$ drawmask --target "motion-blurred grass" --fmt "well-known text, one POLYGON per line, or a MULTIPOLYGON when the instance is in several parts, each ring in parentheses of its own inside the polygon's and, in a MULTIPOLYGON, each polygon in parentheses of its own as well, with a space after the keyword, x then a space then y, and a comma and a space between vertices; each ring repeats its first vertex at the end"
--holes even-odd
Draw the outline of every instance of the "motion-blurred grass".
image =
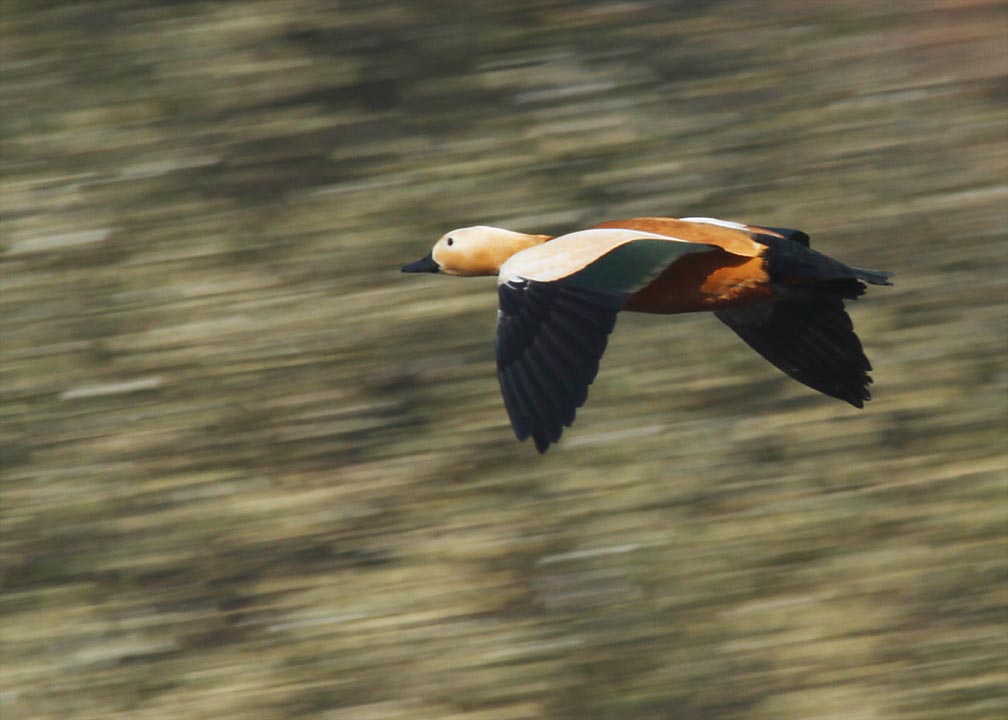
POLYGON ((0 714, 2 718, 644 719, 673 718, 996 718, 1008 715, 1006 621, 1008 245, 1007 19, 1004 4, 986 0, 717 3, 575 2, 10 2, 0 15, 2 223, 0 318, 3 465, 0 624, 0 714), (512 440, 493 369, 494 281, 399 275, 444 230, 476 222, 553 233, 632 214, 707 215, 807 229, 821 250, 851 263, 895 271, 897 286, 877 289, 851 311, 876 368, 875 400, 861 413, 786 380, 710 317, 622 317, 579 422, 545 458, 512 440))

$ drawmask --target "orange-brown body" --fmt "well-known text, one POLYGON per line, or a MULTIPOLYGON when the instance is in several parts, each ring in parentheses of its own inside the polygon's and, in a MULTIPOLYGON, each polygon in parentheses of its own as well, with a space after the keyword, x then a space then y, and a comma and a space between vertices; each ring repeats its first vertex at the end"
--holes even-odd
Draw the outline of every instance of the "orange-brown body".
POLYGON ((711 225, 702 225, 666 218, 636 218, 600 223, 595 228, 624 228, 664 234, 724 248, 720 251, 687 255, 677 260, 649 284, 631 296, 623 310, 657 314, 674 314, 721 309, 774 299, 775 294, 765 267, 764 248, 745 242, 745 235, 737 230, 711 225))
POLYGON ((763 257, 742 258, 723 251, 683 256, 648 285, 632 295, 623 310, 657 314, 673 314, 723 309, 773 299, 775 294, 763 267, 763 257))

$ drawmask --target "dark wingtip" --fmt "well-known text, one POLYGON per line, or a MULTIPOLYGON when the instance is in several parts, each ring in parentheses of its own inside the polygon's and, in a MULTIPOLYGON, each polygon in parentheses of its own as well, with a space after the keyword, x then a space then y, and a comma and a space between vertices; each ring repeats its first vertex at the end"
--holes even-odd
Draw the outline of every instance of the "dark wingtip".
POLYGON ((439 273, 439 267, 432 257, 432 253, 429 252, 426 256, 414 262, 402 266, 401 271, 404 273, 439 273))
POLYGON ((849 397, 844 399, 852 406, 858 409, 863 409, 866 401, 871 399, 868 397, 862 398, 860 397, 849 397))

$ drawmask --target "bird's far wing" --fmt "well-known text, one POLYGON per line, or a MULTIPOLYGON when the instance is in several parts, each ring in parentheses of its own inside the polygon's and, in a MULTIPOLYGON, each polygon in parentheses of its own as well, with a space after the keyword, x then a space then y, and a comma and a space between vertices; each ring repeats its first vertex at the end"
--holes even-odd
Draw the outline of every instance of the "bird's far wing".
POLYGON ((754 257, 762 254, 765 246, 754 238, 759 230, 740 223, 703 217, 678 218, 660 217, 638 217, 626 219, 608 221, 594 225, 594 228, 623 228, 649 232, 686 242, 713 245, 729 253, 745 257, 754 257))
MULTIPOLYGON (((498 376, 506 408, 514 431, 519 440, 532 437, 540 454, 561 437, 563 427, 573 424, 576 411, 587 399, 588 386, 593 382, 617 315, 633 292, 644 286, 683 254, 713 250, 704 245, 646 237, 618 244, 566 275, 547 280, 530 279, 518 276, 504 277, 499 285, 499 305, 496 348, 498 376)), ((541 263, 527 267, 546 267, 541 263)))
POLYGON ((792 378, 822 393, 845 401, 859 408, 871 397, 868 387, 873 381, 869 374, 871 366, 863 351, 862 346, 841 298, 822 298, 763 303, 727 310, 714 311, 715 315, 765 359, 792 378))

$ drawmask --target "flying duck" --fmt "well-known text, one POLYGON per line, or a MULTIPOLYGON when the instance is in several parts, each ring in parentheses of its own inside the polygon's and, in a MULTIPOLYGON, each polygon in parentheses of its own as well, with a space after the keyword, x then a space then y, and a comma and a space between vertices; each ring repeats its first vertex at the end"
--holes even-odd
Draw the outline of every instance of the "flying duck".
POLYGON ((402 272, 498 277, 499 309, 496 330, 497 376, 511 425, 519 441, 531 437, 539 453, 544 453, 574 421, 576 409, 584 404, 619 311, 665 314, 710 311, 774 366, 804 385, 860 408, 870 399, 871 367, 843 303, 861 296, 868 284, 889 286, 891 273, 848 266, 809 248, 809 236, 800 230, 757 226, 702 217, 681 218, 643 217, 606 222, 561 236, 522 233, 488 226, 463 227, 443 235, 424 258, 402 267, 402 272))

